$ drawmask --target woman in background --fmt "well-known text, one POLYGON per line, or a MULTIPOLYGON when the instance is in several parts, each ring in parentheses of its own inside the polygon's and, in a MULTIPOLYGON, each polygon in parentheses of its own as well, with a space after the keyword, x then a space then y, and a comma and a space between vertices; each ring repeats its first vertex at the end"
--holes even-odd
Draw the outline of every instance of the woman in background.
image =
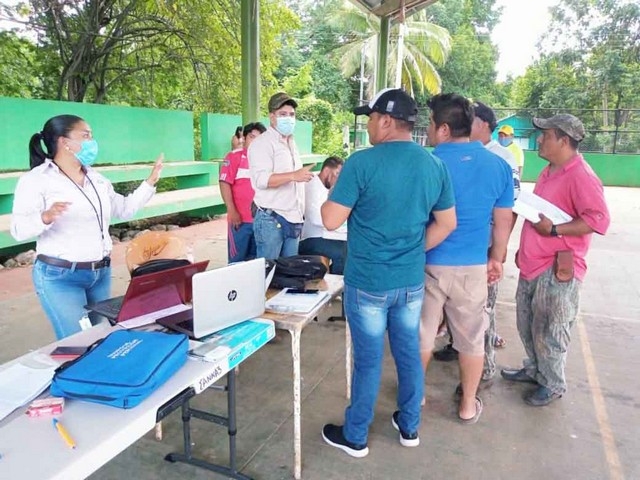
POLYGON ((109 298, 111 283, 110 255, 112 247, 109 226, 112 216, 122 219, 131 218, 153 195, 162 167, 163 155, 158 158, 148 178, 132 193, 126 197, 115 192, 111 182, 91 167, 97 159, 98 146, 90 127, 82 118, 71 115, 59 115, 48 120, 41 131, 32 136, 29 145, 30 171, 21 176, 15 190, 10 232, 19 242, 36 236, 36 258, 32 273, 35 290, 58 339, 74 334, 85 327, 80 323, 85 315, 84 305, 109 298))

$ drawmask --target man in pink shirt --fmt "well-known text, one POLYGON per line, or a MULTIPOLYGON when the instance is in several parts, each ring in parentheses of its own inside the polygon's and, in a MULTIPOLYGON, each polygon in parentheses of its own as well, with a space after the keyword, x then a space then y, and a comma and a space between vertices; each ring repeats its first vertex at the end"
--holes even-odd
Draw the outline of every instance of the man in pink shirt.
POLYGON ((250 208, 254 197, 254 192, 250 180, 247 150, 252 141, 266 131, 266 127, 260 122, 246 124, 243 130, 243 141, 242 145, 228 153, 225 157, 220 169, 219 180, 219 188, 227 210, 228 232, 228 263, 250 260, 256 257, 256 245, 253 230, 253 216, 250 208))
POLYGON ((540 157, 548 161, 549 165, 542 170, 533 192, 568 213, 573 219, 568 223, 553 225, 551 220, 540 214, 540 222, 524 221, 516 263, 521 271, 516 295, 517 309, 517 327, 527 355, 522 369, 503 369, 501 373, 506 380, 536 384, 537 388, 525 396, 525 403, 534 406, 544 406, 561 397, 567 389, 564 369, 570 340, 570 331, 579 310, 579 290, 587 269, 585 258, 594 232, 604 236, 610 224, 610 216, 604 197, 602 183, 578 151, 579 144, 585 137, 585 128, 578 118, 568 114, 560 114, 547 119, 533 118, 533 125, 543 132, 538 139, 540 157))

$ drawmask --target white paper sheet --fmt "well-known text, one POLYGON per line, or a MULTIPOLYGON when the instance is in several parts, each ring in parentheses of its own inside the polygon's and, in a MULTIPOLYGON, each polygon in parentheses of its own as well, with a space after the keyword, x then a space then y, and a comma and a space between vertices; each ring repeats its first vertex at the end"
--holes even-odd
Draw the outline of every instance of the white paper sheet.
POLYGON ((54 374, 55 370, 59 365, 47 356, 42 354, 38 354, 31 357, 26 357, 22 363, 18 362, 5 369, 0 371, 0 421, 16 409, 29 402, 42 393, 50 384, 54 374))
POLYGON ((539 213, 541 213, 551 220, 554 225, 558 225, 570 222, 573 218, 568 214, 550 202, 531 192, 522 191, 515 202, 513 209, 515 213, 534 223, 540 222, 539 213))
POLYGON ((293 294, 287 293, 289 289, 285 288, 274 296, 268 299, 265 306, 266 310, 278 313, 308 313, 318 306, 329 300, 329 294, 325 291, 321 291, 311 294, 293 294))

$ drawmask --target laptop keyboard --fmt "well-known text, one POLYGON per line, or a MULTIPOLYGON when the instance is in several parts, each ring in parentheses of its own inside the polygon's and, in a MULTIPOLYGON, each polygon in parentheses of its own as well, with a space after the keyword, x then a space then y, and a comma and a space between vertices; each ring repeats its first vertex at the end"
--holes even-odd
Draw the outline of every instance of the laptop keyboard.
POLYGON ((111 314, 113 317, 117 317, 122 307, 124 299, 124 295, 106 300, 104 302, 100 302, 99 306, 101 311, 103 315, 111 314))
POLYGON ((181 328, 192 332, 193 330, 193 321, 192 319, 188 319, 177 323, 176 325, 181 328))

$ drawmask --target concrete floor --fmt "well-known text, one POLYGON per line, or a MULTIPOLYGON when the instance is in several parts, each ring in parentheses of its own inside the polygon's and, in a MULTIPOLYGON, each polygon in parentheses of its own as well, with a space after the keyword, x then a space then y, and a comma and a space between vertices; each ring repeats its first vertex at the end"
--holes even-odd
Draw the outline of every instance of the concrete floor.
MULTIPOLYGON (((456 422, 453 392, 457 382, 457 365, 433 362, 427 376, 427 402, 420 431, 421 446, 412 449, 400 447, 389 417, 395 409, 395 369, 389 354, 385 361, 383 381, 369 438, 370 455, 358 460, 324 444, 319 431, 325 422, 342 422, 345 399, 344 355, 344 323, 330 323, 324 318, 306 328, 302 337, 302 388, 303 470, 304 479, 534 479, 640 479, 640 340, 640 189, 606 188, 606 195, 614 218, 608 236, 594 238, 588 261, 590 270, 582 289, 580 322, 575 326, 567 367, 569 390, 564 398, 544 408, 526 406, 521 398, 527 387, 508 384, 497 377, 491 389, 482 394, 486 406, 478 424, 467 427, 456 422)), ((238 381, 238 457, 243 473, 260 480, 292 479, 293 439, 291 367, 289 336, 283 332, 281 343, 267 345, 242 364, 238 381)), ((29 268, 0 271, 0 363, 53 340, 53 335, 32 290, 29 268)), ((179 449, 182 437, 178 412, 164 421, 165 440, 157 442, 150 433, 95 473, 91 479, 223 478, 191 466, 165 463, 163 455, 179 449)), ((497 353, 499 366, 519 366, 523 352, 515 327, 514 295, 518 275, 512 260, 519 239, 520 221, 510 243, 510 255, 499 293, 498 328, 508 345, 497 353)), ((225 221, 218 220, 179 231, 193 244, 196 260, 210 258, 212 266, 225 264, 225 221)), ((195 454, 223 463, 227 454, 226 430, 193 420, 195 454)), ((123 293, 128 277, 123 262, 123 244, 114 249, 114 293, 123 293)), ((195 404, 224 414, 225 396, 207 391, 196 398, 195 404)), ((331 313, 337 313, 340 305, 336 302, 331 313)))

